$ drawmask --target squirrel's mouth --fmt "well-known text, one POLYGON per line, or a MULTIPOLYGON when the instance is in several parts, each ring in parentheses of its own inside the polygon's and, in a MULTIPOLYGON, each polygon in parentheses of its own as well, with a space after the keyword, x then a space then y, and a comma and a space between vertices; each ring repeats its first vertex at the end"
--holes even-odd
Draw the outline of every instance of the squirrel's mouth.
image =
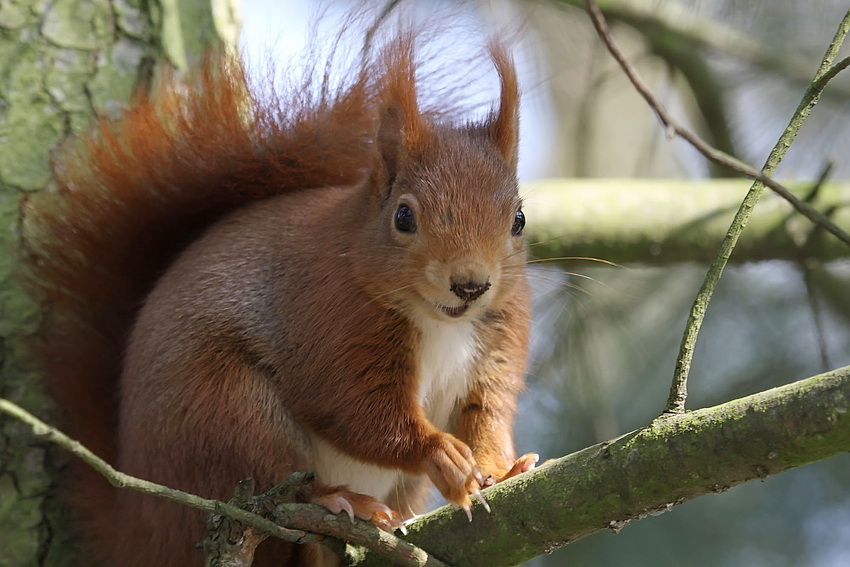
POLYGON ((464 304, 457 306, 453 307, 445 305, 440 304, 438 306, 441 311, 448 316, 452 318, 457 318, 463 315, 469 308, 471 304, 464 304))

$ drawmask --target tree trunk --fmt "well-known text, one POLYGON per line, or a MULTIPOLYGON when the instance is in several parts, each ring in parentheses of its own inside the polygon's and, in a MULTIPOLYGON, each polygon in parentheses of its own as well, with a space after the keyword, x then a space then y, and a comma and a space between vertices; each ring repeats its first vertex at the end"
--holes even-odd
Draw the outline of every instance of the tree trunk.
MULTIPOLYGON (((0 394, 54 422, 55 411, 38 382, 38 377, 26 369, 21 343, 37 331, 41 314, 15 284, 18 250, 18 205, 30 192, 49 190, 52 181, 50 156, 72 133, 87 128, 95 115, 114 115, 138 88, 143 88, 152 80, 161 61, 181 68, 198 57, 204 45, 217 41, 234 42, 236 27, 232 2, 203 0, 144 3, 109 0, 57 0, 53 2, 14 0, 0 4, 0 140, 0 212, 5 229, 0 232, 0 275, 5 289, 0 298, 0 352, 2 359, 0 394)), ((0 564, 7 567, 39 564, 53 566, 74 564, 71 539, 63 526, 62 512, 50 494, 65 455, 42 443, 34 443, 30 430, 13 420, 0 417, 0 564)))

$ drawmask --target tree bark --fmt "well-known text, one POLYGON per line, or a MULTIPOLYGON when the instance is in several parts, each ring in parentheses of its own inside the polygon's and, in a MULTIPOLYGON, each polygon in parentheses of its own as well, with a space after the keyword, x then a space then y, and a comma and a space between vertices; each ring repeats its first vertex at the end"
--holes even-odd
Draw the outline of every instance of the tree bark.
MULTIPOLYGON (((88 127, 94 116, 116 114, 135 90, 150 83, 160 62, 180 67, 199 57, 203 46, 215 41, 234 42, 236 24, 231 0, 200 0, 141 3, 116 0, 58 0, 51 2, 11 0, 0 3, 0 141, 0 220, 6 228, 0 232, 0 311, 3 315, 0 330, 0 397, 7 397, 45 417, 52 418, 56 414, 36 375, 25 365, 22 342, 37 333, 41 312, 16 285, 19 202, 32 192, 50 189, 52 181, 50 155, 72 134, 88 127)), ((63 528, 63 515, 51 492, 65 456, 42 442, 35 442, 26 427, 4 416, 0 421, 0 561, 8 567, 38 564, 52 566, 75 564, 72 538, 63 528)))

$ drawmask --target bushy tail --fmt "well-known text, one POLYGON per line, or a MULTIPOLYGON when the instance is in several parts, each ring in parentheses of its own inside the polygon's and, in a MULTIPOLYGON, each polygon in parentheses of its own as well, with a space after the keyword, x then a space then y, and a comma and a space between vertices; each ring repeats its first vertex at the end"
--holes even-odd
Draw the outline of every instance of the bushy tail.
MULTIPOLYGON (((27 285, 47 315, 35 349, 49 387, 65 417, 63 428, 109 462, 115 462, 114 434, 118 417, 116 390, 127 335, 137 311, 155 281, 176 254, 204 228, 229 211, 247 203, 286 191, 357 183, 372 165, 376 88, 374 73, 358 69, 358 75, 334 91, 306 80, 269 102, 253 91, 237 56, 210 55, 200 71, 188 78, 166 77, 150 95, 138 96, 123 117, 116 121, 101 120, 93 130, 60 154, 53 167, 59 190, 31 197, 24 205, 24 262, 27 285)), ((113 493, 85 467, 77 467, 79 479, 69 491, 85 517, 107 505, 113 493)))

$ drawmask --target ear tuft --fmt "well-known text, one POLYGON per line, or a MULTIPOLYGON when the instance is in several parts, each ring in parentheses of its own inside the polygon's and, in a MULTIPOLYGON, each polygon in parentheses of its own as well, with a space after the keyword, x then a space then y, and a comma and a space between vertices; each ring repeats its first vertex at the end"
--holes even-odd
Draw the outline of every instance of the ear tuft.
POLYGON ((516 70, 511 56, 504 45, 494 40, 489 44, 489 50, 500 79, 501 87, 499 109, 491 113, 488 125, 491 139, 506 161, 515 169, 518 159, 519 91, 516 70))
POLYGON ((383 70, 379 91, 382 108, 380 112, 376 137, 377 147, 384 171, 384 177, 380 185, 384 188, 392 184, 399 173, 404 156, 410 154, 410 150, 420 144, 427 127, 421 117, 417 102, 413 35, 409 33, 400 33, 396 40, 391 42, 381 55, 383 70))

